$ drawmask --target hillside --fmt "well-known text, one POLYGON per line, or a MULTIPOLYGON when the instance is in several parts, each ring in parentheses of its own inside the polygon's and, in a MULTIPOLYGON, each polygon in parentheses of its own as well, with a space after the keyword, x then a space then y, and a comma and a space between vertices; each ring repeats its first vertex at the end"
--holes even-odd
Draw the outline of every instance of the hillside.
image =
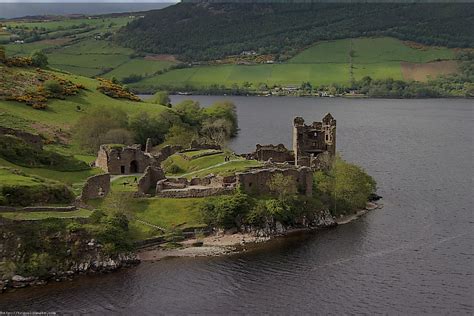
POLYGON ((66 17, 55 17, 48 20, 25 19, 0 22, 0 45, 4 45, 8 56, 29 56, 33 51, 42 50, 48 54, 49 64, 56 68, 83 76, 90 77, 101 76, 109 78, 115 77, 120 80, 137 73, 143 76, 151 75, 174 64, 173 60, 164 60, 157 58, 137 55, 133 49, 123 47, 110 41, 110 37, 119 29, 137 17, 128 14, 124 16, 97 16, 76 18, 66 17))
POLYGON ((456 73, 458 69, 454 50, 440 47, 421 46, 391 38, 368 38, 346 39, 319 42, 305 50, 283 63, 241 65, 243 64, 199 65, 188 68, 172 70, 163 74, 146 78, 129 86, 139 91, 153 91, 157 89, 182 90, 204 89, 213 87, 224 87, 230 89, 234 86, 242 87, 244 85, 250 90, 257 89, 261 86, 288 85, 300 85, 304 82, 308 82, 314 87, 325 85, 347 85, 353 80, 360 80, 366 76, 376 79, 410 80, 415 78, 421 82, 445 74, 456 73))
POLYGON ((367 36, 389 36, 404 40, 409 40, 428 45, 455 47, 474 47, 474 35, 471 31, 474 27, 474 4, 359 4, 283 3, 216 3, 209 1, 187 1, 160 10, 147 12, 144 18, 135 20, 120 30, 115 38, 116 42, 142 52, 161 54, 173 54, 186 61, 213 60, 227 56, 240 54, 244 51, 255 51, 260 54, 274 54, 277 60, 286 60, 302 49, 318 41, 367 36))

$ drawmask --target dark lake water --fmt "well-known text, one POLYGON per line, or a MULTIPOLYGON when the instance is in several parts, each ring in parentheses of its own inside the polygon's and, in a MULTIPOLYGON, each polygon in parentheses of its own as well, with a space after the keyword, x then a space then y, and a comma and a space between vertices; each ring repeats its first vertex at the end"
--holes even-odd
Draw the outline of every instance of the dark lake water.
MULTIPOLYGON (((473 255, 473 100, 368 100, 285 98, 228 97, 238 105, 240 134, 230 145, 238 152, 251 151, 256 143, 283 143, 290 147, 292 118, 298 114, 308 121, 320 120, 326 112, 331 112, 338 122, 337 140, 338 150, 344 158, 363 166, 378 182, 379 192, 383 197, 384 208, 371 212, 356 222, 310 235, 274 242, 259 250, 222 258, 170 259, 154 263, 148 262, 134 268, 107 275, 82 278, 69 282, 21 291, 0 296, 0 310, 79 312, 97 314, 117 313, 138 315, 195 313, 200 314, 369 314, 377 313, 400 314, 472 314, 474 296, 473 255)), ((209 104, 223 97, 192 97, 204 104, 209 104)), ((174 103, 184 98, 172 97, 174 103)))

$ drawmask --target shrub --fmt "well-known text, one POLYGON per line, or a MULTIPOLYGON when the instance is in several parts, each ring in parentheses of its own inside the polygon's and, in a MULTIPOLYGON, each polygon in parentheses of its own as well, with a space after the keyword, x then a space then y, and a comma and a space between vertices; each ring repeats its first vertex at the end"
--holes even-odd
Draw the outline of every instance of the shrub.
POLYGON ((47 66, 48 64, 48 59, 46 55, 41 51, 35 51, 31 56, 31 61, 33 66, 43 68, 47 66))
POLYGON ((216 197, 209 200, 200 207, 204 219, 206 223, 213 227, 220 227, 226 229, 234 227, 239 227, 242 222, 242 220, 250 208, 249 197, 246 195, 241 193, 237 193, 233 195, 216 197))
POLYGON ((156 92, 153 97, 148 101, 155 104, 162 104, 160 105, 170 106, 171 102, 168 92, 164 91, 158 91, 160 92, 156 92))
POLYGON ((167 173, 176 174, 184 172, 184 170, 177 165, 173 163, 174 164, 172 164, 166 168, 166 171, 167 173))
POLYGON ((44 89, 45 87, 46 91, 52 94, 62 94, 64 90, 63 89, 62 85, 56 80, 47 80, 44 84, 44 89))
POLYGON ((134 101, 141 101, 141 99, 137 96, 129 91, 124 87, 117 83, 114 83, 113 81, 101 78, 98 78, 99 84, 97 88, 100 92, 110 97, 115 98, 121 98, 128 99, 134 101))
POLYGON ((316 172, 314 178, 315 186, 314 195, 320 197, 322 203, 336 215, 352 212, 364 208, 369 198, 376 190, 376 181, 366 173, 359 167, 349 163, 337 156, 330 170, 326 172, 320 171, 316 172))

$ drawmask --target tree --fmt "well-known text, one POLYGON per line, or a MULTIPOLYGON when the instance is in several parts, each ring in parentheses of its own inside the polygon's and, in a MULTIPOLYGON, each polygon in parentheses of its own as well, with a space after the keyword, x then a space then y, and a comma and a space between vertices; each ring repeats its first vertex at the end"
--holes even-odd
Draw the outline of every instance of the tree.
POLYGON ((164 91, 158 91, 160 92, 156 92, 149 102, 156 104, 159 104, 170 107, 171 105, 171 100, 170 100, 168 92, 164 91))
POLYGON ((282 200, 288 197, 297 193, 297 183, 294 177, 290 176, 286 177, 282 174, 274 174, 268 183, 268 187, 273 193, 278 195, 278 197, 282 200))
POLYGON ((185 100, 174 106, 175 110, 181 118, 182 122, 193 126, 199 126, 203 118, 203 112, 200 106, 199 102, 191 100, 185 100))
POLYGON ((198 138, 198 134, 192 127, 184 125, 175 125, 170 128, 166 136, 165 143, 175 145, 180 145, 184 147, 189 147, 192 141, 198 138))
POLYGON ((315 173, 315 181, 316 189, 315 196, 321 197, 323 203, 336 215, 350 212, 364 208, 371 194, 375 192, 376 186, 374 179, 367 174, 359 167, 348 163, 339 157, 336 157, 331 169, 327 172, 319 171, 315 173))
POLYGON ((47 66, 48 64, 48 59, 46 55, 41 51, 36 51, 32 53, 31 57, 32 61, 32 65, 38 67, 43 68, 47 66))
POLYGON ((152 139, 153 143, 158 144, 164 141, 166 133, 172 124, 176 122, 179 118, 168 113, 164 113, 156 114, 152 115, 146 112, 140 112, 131 116, 129 122, 129 128, 134 134, 135 141, 142 144, 145 144, 147 139, 150 138, 152 139))
POLYGON ((222 147, 230 137, 232 132, 232 123, 224 119, 219 119, 215 120, 209 119, 204 121, 200 132, 201 136, 205 141, 205 143, 218 145, 222 147))
POLYGON ((133 143, 133 133, 123 128, 115 128, 117 129, 112 129, 106 132, 104 136, 103 137, 103 142, 107 144, 122 144, 129 145, 133 143))
POLYGON ((127 128, 127 115, 123 110, 116 108, 99 108, 88 113, 79 119, 73 129, 74 133, 73 132, 74 137, 82 149, 94 154, 99 148, 100 145, 105 143, 104 137, 110 130, 123 128, 127 128))
POLYGON ((236 135, 238 130, 238 121, 237 116, 236 107, 234 103, 230 101, 220 101, 216 102, 209 107, 204 109, 204 113, 209 120, 224 119, 230 123, 230 132, 229 136, 231 137, 236 135))

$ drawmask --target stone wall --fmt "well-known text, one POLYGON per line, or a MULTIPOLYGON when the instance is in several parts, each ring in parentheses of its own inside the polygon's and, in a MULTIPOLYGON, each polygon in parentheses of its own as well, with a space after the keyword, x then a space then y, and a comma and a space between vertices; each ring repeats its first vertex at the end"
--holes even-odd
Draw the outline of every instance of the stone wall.
POLYGON ((25 212, 66 212, 73 211, 77 209, 76 206, 72 205, 70 206, 36 206, 22 207, 4 206, 0 206, 0 212, 12 212, 16 211, 25 212))
POLYGON ((83 201, 86 201, 90 199, 99 198, 105 197, 110 191, 110 174, 102 174, 89 177, 86 181, 85 185, 83 187, 80 199, 83 201))
POLYGON ((40 150, 42 150, 43 146, 43 138, 39 135, 32 134, 24 131, 8 128, 0 126, 0 135, 11 135, 22 139, 31 146, 40 150))
POLYGON ((336 121, 328 112, 321 122, 314 122, 309 125, 304 124, 304 119, 300 117, 295 117, 293 124, 293 148, 295 161, 295 165, 304 166, 311 166, 311 162, 313 158, 322 153, 327 152, 332 156, 334 156, 336 151, 336 121))
POLYGON ((307 167, 303 167, 299 168, 276 168, 258 169, 247 172, 236 174, 238 186, 245 192, 250 194, 265 195, 273 193, 269 187, 269 183, 276 174, 281 174, 286 177, 292 177, 295 181, 298 188, 298 192, 307 196, 312 196, 313 177, 312 170, 307 167))
POLYGON ((150 155, 141 150, 141 146, 137 144, 130 146, 123 146, 101 145, 96 162, 96 166, 113 175, 122 174, 126 174, 143 173, 148 166, 157 164, 156 160, 150 155))
POLYGON ((235 192, 235 188, 229 187, 191 187, 193 186, 182 189, 169 189, 159 192, 157 192, 157 196, 161 197, 172 198, 188 198, 207 197, 216 195, 229 194, 235 192))
POLYGON ((148 166, 145 171, 144 175, 139 179, 138 184, 138 194, 140 195, 144 195, 150 193, 150 191, 155 190, 157 182, 160 180, 165 179, 165 175, 162 169, 158 167, 154 166, 148 166))
POLYGON ((283 144, 273 145, 272 144, 268 145, 263 145, 257 144, 255 152, 251 154, 256 160, 261 161, 267 161, 271 160, 273 162, 281 163, 294 161, 294 156, 291 151, 288 150, 283 144))
POLYGON ((183 147, 178 145, 166 145, 168 146, 164 146, 162 149, 155 153, 153 153, 153 156, 157 162, 158 165, 172 155, 183 150, 183 147))

